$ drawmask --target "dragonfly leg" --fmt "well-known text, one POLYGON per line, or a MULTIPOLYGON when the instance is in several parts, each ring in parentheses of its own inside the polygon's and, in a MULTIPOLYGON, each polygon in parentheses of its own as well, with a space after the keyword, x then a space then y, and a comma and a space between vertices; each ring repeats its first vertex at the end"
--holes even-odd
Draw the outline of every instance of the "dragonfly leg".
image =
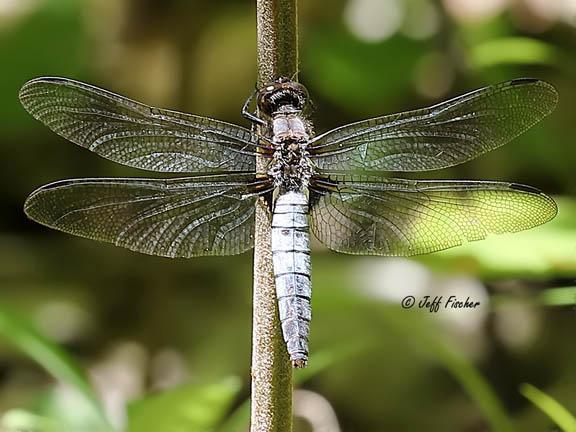
POLYGON ((267 126, 267 122, 248 110, 250 106, 250 105, 255 96, 257 90, 255 90, 247 99, 244 104, 242 108, 242 115, 247 119, 255 124, 263 126, 267 126))

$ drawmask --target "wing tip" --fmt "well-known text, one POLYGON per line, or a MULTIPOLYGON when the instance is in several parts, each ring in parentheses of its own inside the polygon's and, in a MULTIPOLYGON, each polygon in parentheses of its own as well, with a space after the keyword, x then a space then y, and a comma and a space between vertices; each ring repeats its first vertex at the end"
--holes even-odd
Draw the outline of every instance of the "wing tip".
POLYGON ((28 112, 31 105, 27 101, 28 97, 34 94, 35 90, 40 86, 49 85, 82 84, 81 82, 71 79, 62 77, 52 76, 41 76, 29 80, 23 84, 19 91, 18 96, 21 103, 28 112))
POLYGON ((552 96, 549 101, 548 108, 546 111, 546 116, 553 111, 557 104, 559 99, 559 95, 558 92, 554 86, 546 81, 540 79, 528 77, 519 78, 506 82, 510 86, 519 86, 528 85, 540 87, 547 90, 550 95, 552 96))
POLYGON ((24 213, 29 220, 39 223, 43 225, 47 225, 47 223, 38 213, 36 207, 36 202, 37 198, 42 192, 41 187, 31 193, 26 199, 24 203, 23 208, 24 213))
POLYGON ((47 225, 47 222, 40 219, 34 211, 34 206, 35 208, 37 198, 53 189, 73 183, 75 179, 65 179, 51 182, 38 187, 32 192, 28 196, 25 200, 23 206, 23 210, 27 217, 32 220, 42 224, 47 225))
POLYGON ((558 207, 556 202, 550 197, 537 188, 527 185, 516 183, 510 183, 510 189, 538 196, 546 202, 548 213, 547 211, 545 220, 538 224, 539 225, 546 223, 551 220, 555 218, 558 213, 558 207))
POLYGON ((63 78, 55 77, 37 77, 26 82, 20 89, 18 94, 18 98, 20 102, 26 111, 31 114, 35 118, 37 118, 34 107, 33 98, 31 101, 29 97, 33 97, 37 93, 37 89, 39 85, 50 84, 58 84, 62 82, 63 78))
POLYGON ((35 86, 39 84, 59 84, 69 80, 65 78, 61 77, 51 76, 40 76, 42 77, 37 77, 29 80, 24 83, 20 90, 20 94, 21 94, 31 87, 35 86))
POLYGON ((39 218, 37 214, 34 210, 37 198, 41 195, 50 187, 57 182, 54 182, 49 184, 43 185, 34 190, 26 199, 23 206, 23 210, 25 214, 29 219, 42 224, 47 224, 39 218))
POLYGON ((34 197, 36 193, 36 191, 34 191, 27 197, 23 205, 23 209, 24 213, 28 219, 33 220, 35 220, 32 214, 31 209, 34 197))

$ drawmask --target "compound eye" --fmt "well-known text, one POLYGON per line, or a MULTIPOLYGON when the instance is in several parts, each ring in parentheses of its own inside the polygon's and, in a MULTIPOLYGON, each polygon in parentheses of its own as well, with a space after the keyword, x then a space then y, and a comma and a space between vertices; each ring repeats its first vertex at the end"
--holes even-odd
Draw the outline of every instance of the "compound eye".
POLYGON ((306 97, 304 98, 308 98, 308 92, 307 88, 303 85, 298 83, 297 87, 300 92, 306 97))

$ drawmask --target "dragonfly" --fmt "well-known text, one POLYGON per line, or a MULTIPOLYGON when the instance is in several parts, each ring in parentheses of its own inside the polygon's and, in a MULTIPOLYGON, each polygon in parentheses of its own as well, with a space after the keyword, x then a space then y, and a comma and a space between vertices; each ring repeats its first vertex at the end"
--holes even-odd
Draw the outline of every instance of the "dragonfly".
POLYGON ((308 112, 310 101, 307 89, 299 83, 283 77, 260 88, 245 102, 241 112, 253 125, 248 128, 205 117, 152 107, 87 84, 66 78, 46 77, 28 81, 20 91, 20 101, 29 113, 57 134, 111 161, 144 170, 181 175, 170 178, 83 178, 57 181, 40 187, 27 198, 24 209, 28 217, 42 224, 64 232, 121 246, 142 253, 166 257, 222 256, 242 253, 254 247, 255 208, 258 200, 264 197, 271 211, 271 247, 279 315, 287 351, 294 368, 307 366, 311 300, 310 233, 331 250, 348 254, 391 256, 409 256, 443 250, 495 234, 518 232, 550 221, 558 212, 554 201, 534 187, 510 182, 442 180, 413 180, 391 177, 389 173, 437 170, 460 164, 507 143, 552 112, 559 98, 553 86, 539 79, 523 78, 485 87, 426 108, 372 118, 348 124, 315 136, 308 112), (257 156, 268 162, 260 173, 256 169, 257 156))

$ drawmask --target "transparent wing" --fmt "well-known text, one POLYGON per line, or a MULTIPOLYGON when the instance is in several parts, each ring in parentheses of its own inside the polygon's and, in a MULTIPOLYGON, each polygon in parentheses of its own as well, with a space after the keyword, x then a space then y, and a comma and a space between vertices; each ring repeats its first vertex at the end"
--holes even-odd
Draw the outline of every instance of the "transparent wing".
POLYGON ((151 107, 101 89, 69 79, 48 77, 35 79, 25 84, 20 92, 21 103, 29 113, 59 135, 108 159, 126 165, 151 171, 188 173, 193 172, 234 171, 254 171, 257 137, 248 130, 235 125, 207 118, 151 107))
POLYGON ((559 95, 549 83, 533 79, 518 79, 483 88, 427 108, 365 120, 335 129, 317 137, 310 143, 309 150, 316 166, 322 170, 354 170, 415 171, 439 169, 459 164, 505 144, 522 133, 550 113, 556 105, 559 95))
POLYGON ((188 257, 210 255, 228 255, 241 253, 253 247, 254 214, 256 195, 266 192, 267 181, 255 180, 254 175, 201 176, 178 179, 80 179, 64 180, 43 186, 30 195, 25 204, 25 212, 32 219, 49 227, 86 238, 107 242, 146 254, 170 257, 188 257))
POLYGON ((311 188, 311 230, 320 241, 330 248, 340 252, 354 254, 405 256, 427 253, 453 247, 467 242, 486 238, 490 234, 509 233, 524 230, 547 222, 557 214, 557 208, 553 200, 532 187, 510 183, 471 181, 413 181, 398 179, 360 180, 342 178, 333 184, 320 182, 311 188))

